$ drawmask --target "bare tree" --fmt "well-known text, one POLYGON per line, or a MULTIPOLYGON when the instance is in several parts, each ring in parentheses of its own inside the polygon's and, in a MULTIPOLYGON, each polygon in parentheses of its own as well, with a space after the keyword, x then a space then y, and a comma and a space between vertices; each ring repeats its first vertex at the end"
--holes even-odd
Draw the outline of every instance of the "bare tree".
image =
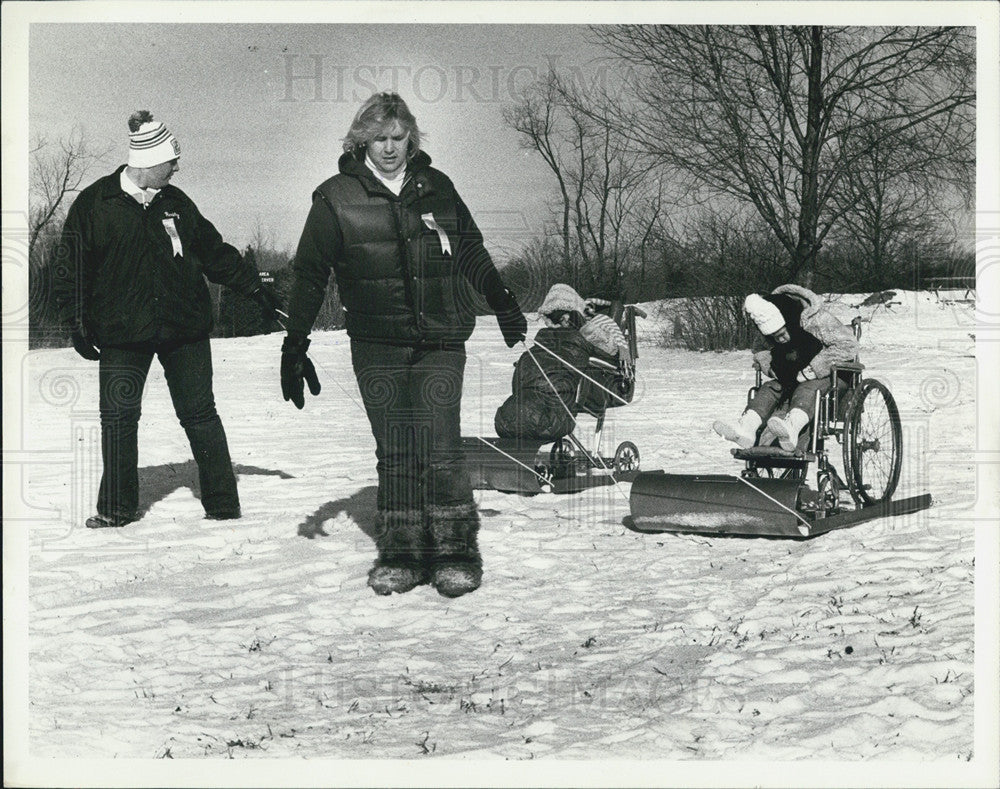
POLYGON ((537 151, 556 178, 561 198, 561 218, 564 264, 569 268, 570 258, 570 210, 571 202, 568 185, 563 174, 565 165, 561 148, 561 133, 558 128, 558 94, 552 80, 546 80, 523 94, 522 100, 518 104, 503 108, 503 120, 522 137, 522 147, 537 151))
POLYGON ((29 199, 29 256, 34 252, 40 237, 56 225, 60 225, 66 210, 69 196, 78 191, 91 168, 105 157, 110 149, 95 150, 87 140, 82 130, 77 125, 67 136, 51 143, 43 136, 36 137, 30 150, 29 199))
POLYGON ((556 178, 560 200, 559 208, 564 265, 576 286, 621 295, 624 273, 646 250, 656 228, 663 199, 662 181, 650 175, 650 156, 630 144, 615 127, 606 121, 602 112, 589 104, 594 99, 574 84, 565 82, 552 72, 524 94, 521 102, 505 111, 506 122, 521 134, 523 146, 537 152, 556 178))
POLYGON ((911 252, 915 241, 926 247, 928 252, 953 243, 958 232, 953 220, 954 208, 971 205, 974 161, 963 155, 972 150, 971 130, 945 116, 940 124, 930 123, 897 135, 886 134, 876 126, 858 140, 863 151, 841 181, 831 200, 841 218, 839 226, 829 236, 848 254, 840 259, 851 272, 840 280, 864 290, 878 288, 903 279, 909 273, 903 251, 911 252), (969 134, 969 139, 955 139, 956 134, 969 134))
MULTIPOLYGON (((634 71, 629 90, 615 100, 617 126, 703 192, 729 195, 753 205, 789 254, 787 277, 808 276, 825 237, 851 206, 834 199, 844 179, 882 142, 913 135, 937 122, 967 128, 973 121, 971 107, 974 100, 973 36, 966 28, 713 26, 595 27, 595 35, 634 71)), ((950 138, 968 143, 972 136, 963 132, 950 138)))

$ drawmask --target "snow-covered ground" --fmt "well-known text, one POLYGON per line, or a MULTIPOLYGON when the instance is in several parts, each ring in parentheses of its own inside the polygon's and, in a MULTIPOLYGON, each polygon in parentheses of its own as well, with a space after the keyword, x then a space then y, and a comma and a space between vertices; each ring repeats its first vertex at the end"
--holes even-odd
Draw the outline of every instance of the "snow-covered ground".
MULTIPOLYGON (((22 386, 29 400, 19 439, 23 452, 21 518, 4 524, 28 532, 28 740, 32 757, 441 759, 930 761, 957 777, 974 756, 974 561, 977 532, 996 526, 976 520, 977 496, 995 500, 996 490, 977 490, 975 321, 971 305, 941 305, 928 293, 898 293, 896 305, 853 309, 866 295, 841 297, 832 307, 845 319, 864 316, 863 358, 869 374, 889 384, 903 416, 905 455, 898 497, 930 491, 935 505, 921 514, 875 521, 805 541, 639 534, 625 529, 628 485, 529 498, 479 491, 485 576, 481 590, 452 601, 428 587, 382 599, 366 588, 366 572, 373 558, 374 454, 342 331, 316 334, 310 351, 324 388, 301 412, 281 399, 278 375, 280 335, 213 341, 216 396, 239 477, 244 516, 239 522, 207 522, 193 489, 196 472, 157 363, 146 386, 140 435, 143 519, 122 530, 87 531, 100 472, 96 366, 67 349, 34 351, 25 358, 22 386)), ((634 440, 645 468, 682 473, 738 473, 727 445, 710 430, 714 417, 739 414, 752 379, 748 352, 707 354, 657 347, 659 305, 646 305, 652 316, 640 326, 639 390, 633 405, 610 412, 605 441, 634 440)), ((516 352, 505 349, 492 318, 483 318, 470 344, 463 407, 463 434, 491 434, 493 413, 507 393, 516 352)), ((629 773, 602 772, 590 778, 604 784, 629 773)), ((670 783, 665 773, 632 780, 670 783)))

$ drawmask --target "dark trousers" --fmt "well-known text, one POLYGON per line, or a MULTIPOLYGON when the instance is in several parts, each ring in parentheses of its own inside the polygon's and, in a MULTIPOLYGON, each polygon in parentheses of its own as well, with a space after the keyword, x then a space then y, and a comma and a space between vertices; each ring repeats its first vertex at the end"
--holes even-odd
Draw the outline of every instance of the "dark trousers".
POLYGON ((379 510, 421 510, 428 506, 452 506, 472 503, 472 491, 461 448, 460 407, 466 356, 463 344, 445 348, 398 346, 351 340, 352 362, 376 444, 378 483, 377 505, 379 510))
POLYGON ((138 507, 138 449, 137 438, 143 390, 153 357, 157 356, 163 368, 175 411, 188 437, 199 472, 203 507, 210 514, 233 512, 239 509, 237 487, 223 426, 216 410, 212 387, 212 367, 210 345, 208 339, 186 343, 166 342, 102 348, 99 371, 103 472, 96 508, 101 515, 134 517, 138 507))

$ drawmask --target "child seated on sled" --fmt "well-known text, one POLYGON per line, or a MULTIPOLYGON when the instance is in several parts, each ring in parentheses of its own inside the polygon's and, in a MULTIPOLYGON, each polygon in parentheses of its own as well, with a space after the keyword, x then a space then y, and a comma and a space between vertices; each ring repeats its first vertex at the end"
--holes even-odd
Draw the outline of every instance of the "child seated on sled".
POLYGON ((823 393, 831 388, 830 372, 833 365, 855 361, 858 351, 858 344, 853 332, 826 309, 820 296, 803 287, 790 284, 779 286, 769 295, 749 294, 744 303, 744 308, 763 335, 768 348, 754 353, 754 367, 772 378, 759 387, 747 409, 737 421, 716 421, 712 427, 719 435, 743 448, 755 445, 762 424, 767 423, 761 437, 761 445, 770 445, 776 438, 783 450, 792 451, 797 445, 800 434, 810 421, 817 391, 823 393), (783 418, 775 414, 779 406, 786 403, 790 407, 783 418))
POLYGON ((580 329, 584 323, 584 301, 571 286, 563 284, 552 285, 538 313, 546 325, 536 334, 533 346, 520 357, 516 364, 512 382, 512 395, 500 406, 495 416, 495 428, 500 438, 522 438, 540 441, 554 441, 571 433, 576 422, 570 412, 580 377, 574 369, 583 370, 596 348, 582 336, 580 329))
POLYGON ((588 298, 585 302, 584 314, 587 320, 581 329, 582 336, 597 348, 609 356, 617 359, 620 374, 625 381, 631 381, 634 377, 634 362, 628 342, 622 330, 609 313, 612 303, 606 299, 588 298))

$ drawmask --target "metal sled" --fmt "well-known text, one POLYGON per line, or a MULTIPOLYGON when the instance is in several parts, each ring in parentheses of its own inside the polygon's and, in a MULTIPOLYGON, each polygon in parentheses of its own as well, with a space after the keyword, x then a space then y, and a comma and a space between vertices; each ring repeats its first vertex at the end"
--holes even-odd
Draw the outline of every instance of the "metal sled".
MULTIPOLYGON (((532 495, 542 492, 571 493, 589 488, 634 480, 639 471, 640 458, 637 446, 631 441, 620 442, 611 456, 601 454, 602 432, 607 409, 629 404, 634 396, 635 381, 622 378, 613 357, 597 354, 590 358, 578 381, 575 396, 569 408, 575 418, 584 413, 596 418, 592 444, 588 448, 575 432, 552 443, 525 439, 462 437, 463 449, 473 488, 532 495)), ((635 325, 636 317, 646 317, 646 313, 637 306, 617 303, 613 307, 613 317, 621 328, 628 342, 633 360, 638 358, 635 325)))
MULTIPOLYGON (((629 527, 649 532, 689 532, 729 535, 789 537, 809 537, 877 518, 916 512, 932 505, 929 493, 892 502, 899 478, 902 458, 902 431, 898 408, 886 385, 875 379, 863 379, 863 366, 855 362, 832 368, 830 389, 824 394, 817 393, 810 430, 804 431, 796 450, 787 451, 773 445, 731 450, 734 457, 745 462, 741 476, 711 475, 676 475, 659 471, 638 473, 631 490, 629 527), (844 478, 831 463, 826 439, 836 437, 842 448, 844 478), (807 483, 815 473, 815 488, 807 483)), ((748 402, 762 382, 758 372, 756 386, 748 393, 748 402)), ((855 334, 860 337, 860 324, 853 323, 855 334)))

